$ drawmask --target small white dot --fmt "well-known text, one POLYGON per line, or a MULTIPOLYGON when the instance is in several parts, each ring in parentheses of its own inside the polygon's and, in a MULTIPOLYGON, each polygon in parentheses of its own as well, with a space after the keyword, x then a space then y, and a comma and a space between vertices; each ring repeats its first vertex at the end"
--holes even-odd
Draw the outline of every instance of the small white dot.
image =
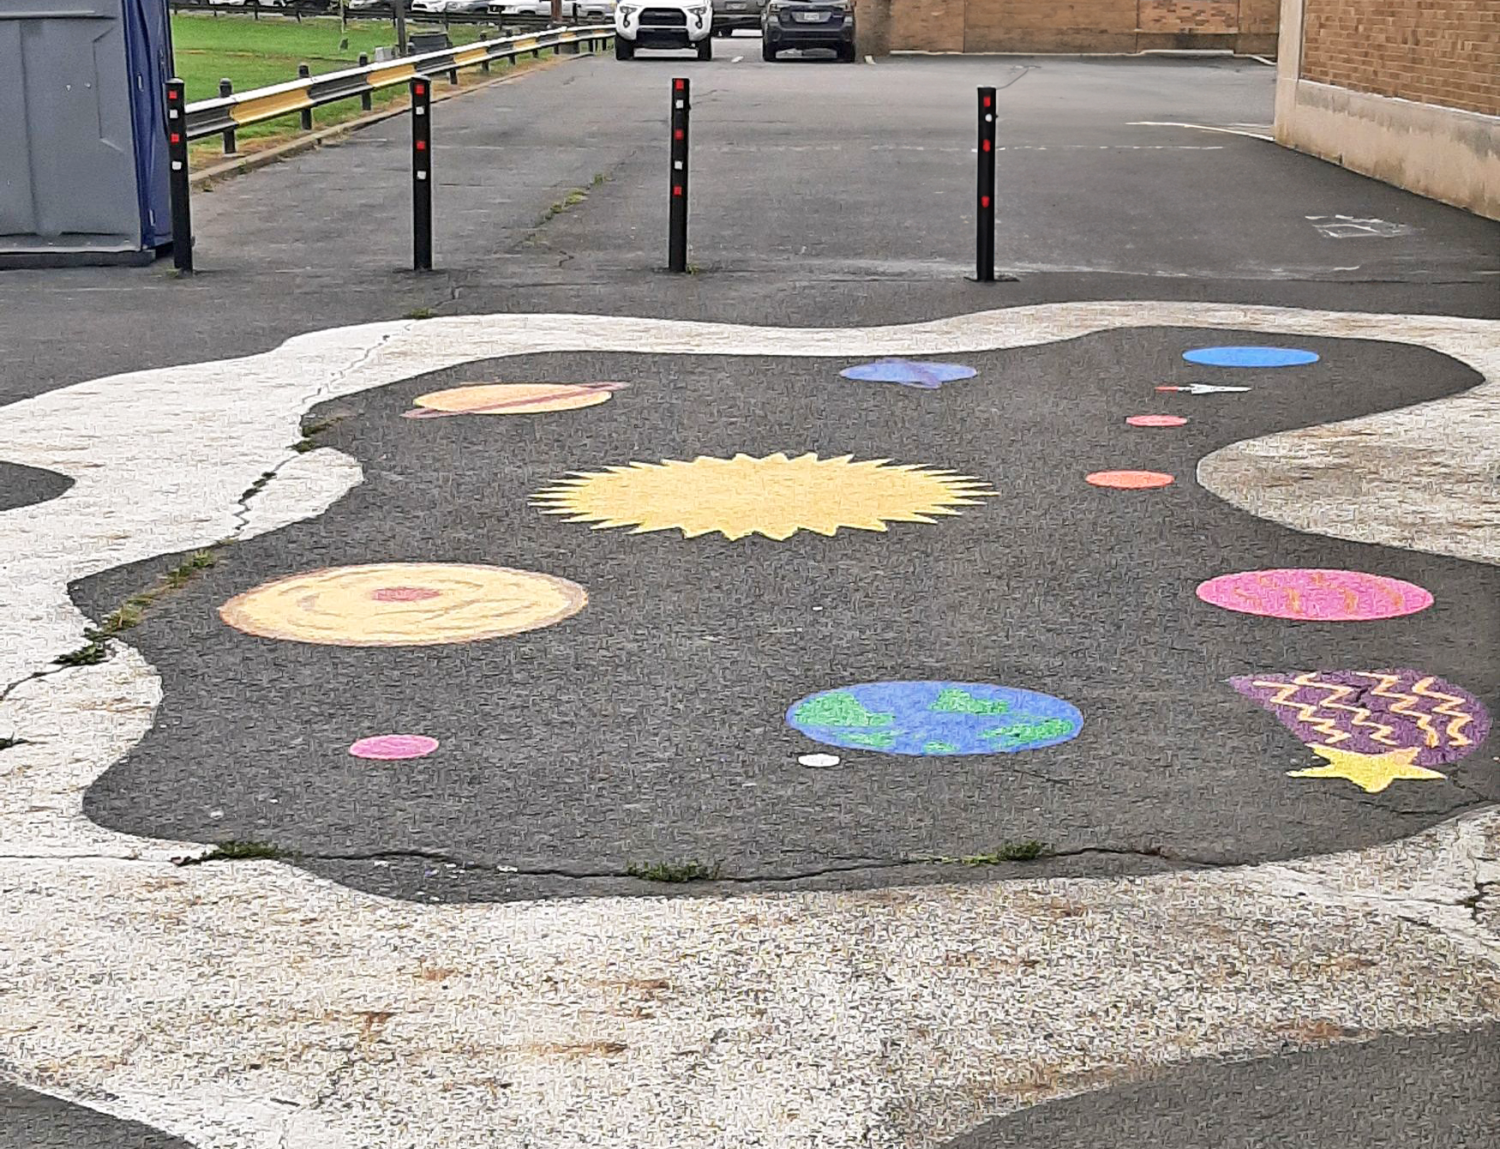
POLYGON ((798 757, 798 763, 804 766, 815 768, 828 768, 838 765, 841 760, 837 755, 822 753, 812 753, 798 757))

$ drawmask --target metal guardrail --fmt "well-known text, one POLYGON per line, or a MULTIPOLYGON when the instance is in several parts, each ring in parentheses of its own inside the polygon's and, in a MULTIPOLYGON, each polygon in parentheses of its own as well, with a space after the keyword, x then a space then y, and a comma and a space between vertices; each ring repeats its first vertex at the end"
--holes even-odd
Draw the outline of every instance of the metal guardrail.
POLYGON ((354 67, 186 105, 186 138, 195 140, 341 100, 361 97, 375 91, 405 83, 418 74, 432 75, 499 60, 511 60, 530 51, 535 56, 548 47, 557 52, 568 46, 583 45, 590 51, 614 38, 612 24, 550 30, 496 39, 354 67))

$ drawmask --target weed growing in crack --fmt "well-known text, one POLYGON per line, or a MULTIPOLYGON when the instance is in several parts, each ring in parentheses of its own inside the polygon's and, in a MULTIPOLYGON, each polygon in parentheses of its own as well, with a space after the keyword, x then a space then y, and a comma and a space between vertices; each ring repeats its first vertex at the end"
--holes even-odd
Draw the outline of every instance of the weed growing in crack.
POLYGON ((661 862, 643 866, 632 863, 626 869, 627 876, 646 881, 665 883, 681 883, 718 880, 723 863, 714 863, 711 867, 695 860, 682 863, 661 862))
POLYGON ((8 750, 14 747, 26 744, 26 740, 18 737, 0 737, 0 751, 8 750))
POLYGON ((409 320, 427 320, 435 317, 435 313, 432 308, 424 307, 412 309, 402 317, 409 320))
POLYGON ((317 436, 333 427, 340 421, 339 416, 304 422, 301 429, 302 438, 292 445, 291 449, 299 454, 311 452, 319 446, 316 440, 317 436))
POLYGON ((240 502, 247 502, 261 491, 275 475, 275 471, 266 471, 240 496, 240 502))
POLYGON ((591 187, 597 187, 601 186, 611 178, 607 173, 601 172, 596 172, 591 181, 591 187))
POLYGON ((300 856, 297 851, 277 846, 271 843, 249 840, 229 840, 216 845, 206 853, 193 857, 173 858, 173 863, 179 867, 197 865, 219 861, 264 860, 281 860, 294 859, 300 856))
POLYGON ((1005 843, 995 852, 958 856, 912 857, 910 861, 923 863, 945 865, 961 865, 970 867, 995 865, 1007 862, 1033 861, 1049 853, 1047 844, 1037 840, 1025 840, 1012 843, 1005 843))
MULTIPOLYGON (((105 661, 110 653, 108 643, 103 636, 91 638, 84 646, 56 657, 53 662, 66 667, 96 665, 105 661)), ((91 630, 86 632, 86 637, 100 633, 91 630)))

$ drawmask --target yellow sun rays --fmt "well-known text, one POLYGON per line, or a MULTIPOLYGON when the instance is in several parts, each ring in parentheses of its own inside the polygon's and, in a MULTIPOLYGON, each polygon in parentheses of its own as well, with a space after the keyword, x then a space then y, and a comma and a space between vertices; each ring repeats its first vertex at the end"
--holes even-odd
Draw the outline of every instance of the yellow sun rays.
POLYGON ((680 529, 687 539, 716 531, 732 540, 755 534, 782 541, 803 529, 831 537, 842 527, 883 532, 889 522, 935 523, 935 516, 957 515, 956 507, 976 504, 995 493, 984 482, 948 471, 880 459, 855 462, 852 455, 821 460, 813 452, 793 458, 779 452, 759 459, 741 453, 730 459, 701 456, 691 461, 637 462, 593 472, 575 472, 537 495, 534 502, 544 513, 569 516, 567 522, 592 523, 596 529, 632 526, 635 533, 680 529))

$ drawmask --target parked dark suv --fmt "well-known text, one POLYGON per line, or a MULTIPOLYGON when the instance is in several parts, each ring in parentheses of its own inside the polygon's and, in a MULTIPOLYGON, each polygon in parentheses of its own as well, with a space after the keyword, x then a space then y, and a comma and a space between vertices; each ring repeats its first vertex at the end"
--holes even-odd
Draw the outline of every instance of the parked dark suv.
POLYGON ((852 62, 856 59, 854 6, 851 0, 768 0, 762 19, 763 58, 768 61, 775 60, 778 52, 791 49, 832 49, 840 61, 852 62))

